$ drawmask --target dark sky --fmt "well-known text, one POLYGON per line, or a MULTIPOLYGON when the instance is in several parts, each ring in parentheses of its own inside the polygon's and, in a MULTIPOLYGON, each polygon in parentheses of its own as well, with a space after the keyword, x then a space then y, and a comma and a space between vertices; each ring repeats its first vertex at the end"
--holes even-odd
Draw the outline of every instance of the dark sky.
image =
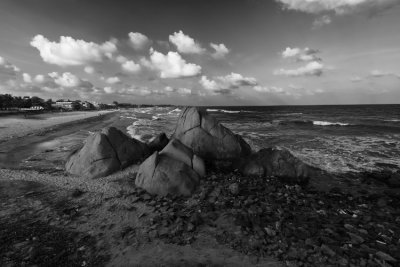
POLYGON ((113 100, 149 103, 222 104, 265 105, 286 104, 398 103, 400 99, 400 12, 398 0, 383 0, 378 2, 370 0, 350 1, 317 0, 311 3, 305 0, 253 0, 231 1, 183 0, 178 1, 156 0, 139 1, 117 0, 1 0, 0 5, 0 93, 31 94, 55 98, 63 97, 82 98, 108 102, 113 100), (139 33, 147 39, 140 49, 135 48, 128 33, 139 33), (43 38, 33 44, 32 40, 40 34, 43 38), (221 45, 219 53, 210 44, 221 45), (105 42, 111 42, 115 48, 106 47, 105 42), (63 42, 61 36, 68 37, 63 42))

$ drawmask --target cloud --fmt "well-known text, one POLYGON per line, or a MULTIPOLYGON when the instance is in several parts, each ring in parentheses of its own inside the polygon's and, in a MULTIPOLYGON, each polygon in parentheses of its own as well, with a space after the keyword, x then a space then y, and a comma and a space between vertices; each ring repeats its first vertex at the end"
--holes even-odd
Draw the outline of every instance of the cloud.
POLYGON ((45 80, 45 76, 40 74, 38 75, 36 75, 34 79, 35 82, 38 83, 43 83, 45 80))
POLYGON ((251 77, 245 77, 240 74, 234 73, 224 76, 219 76, 212 80, 207 78, 207 76, 202 76, 199 82, 202 87, 207 90, 222 94, 229 94, 232 89, 236 89, 242 86, 255 86, 258 84, 256 79, 251 77))
POLYGON ((353 76, 355 77, 351 77, 350 80, 350 81, 354 83, 361 82, 363 79, 362 78, 358 76, 353 76))
POLYGON ((20 70, 20 69, 6 60, 2 57, 0 55, 0 75, 10 76, 15 77, 20 70))
POLYGON ((148 37, 142 34, 142 33, 135 32, 131 32, 127 35, 129 36, 130 43, 135 50, 142 50, 146 48, 151 42, 148 37))
POLYGON ((104 87, 104 92, 107 94, 113 94, 117 92, 117 90, 115 88, 111 87, 104 87))
POLYGON ((224 44, 218 44, 210 43, 210 45, 215 51, 212 55, 213 58, 218 59, 224 58, 230 51, 224 44))
POLYGON ((191 77, 199 75, 201 72, 201 66, 192 63, 188 63, 181 57, 179 53, 175 52, 169 52, 165 55, 152 49, 150 51, 150 60, 144 59, 141 60, 141 64, 151 69, 156 70, 160 72, 160 78, 174 78, 191 77))
POLYGON ((309 61, 321 61, 321 59, 316 55, 321 52, 320 51, 316 49, 312 49, 307 47, 303 49, 297 48, 298 47, 294 48, 287 47, 282 53, 282 57, 286 59, 290 59, 292 58, 298 61, 308 62, 309 61))
POLYGON ((296 76, 320 76, 323 74, 324 70, 324 65, 321 63, 317 61, 312 61, 303 66, 296 69, 280 69, 275 71, 274 74, 275 75, 296 76))
POLYGON ((275 0, 278 2, 282 3, 285 9, 300 11, 307 13, 314 14, 318 14, 326 12, 332 12, 338 15, 350 14, 362 12, 367 12, 373 14, 380 12, 396 5, 400 4, 398 0, 275 0))
POLYGON ((117 91, 118 94, 127 95, 143 96, 147 96, 153 94, 153 92, 146 87, 143 87, 132 86, 128 87, 122 88, 117 91))
POLYGON ((117 41, 113 39, 102 44, 98 44, 91 42, 87 42, 83 40, 76 40, 68 36, 61 36, 59 42, 54 42, 50 41, 42 35, 37 35, 31 40, 30 45, 38 49, 44 62, 61 66, 73 66, 84 65, 91 62, 100 62, 105 58, 111 58, 113 53, 117 51, 116 45, 117 41))
POLYGON ((314 29, 319 28, 326 25, 330 24, 332 21, 331 17, 328 15, 323 15, 323 16, 316 18, 313 23, 313 27, 314 29))
POLYGON ((131 60, 129 60, 121 64, 123 70, 129 73, 133 73, 133 74, 137 73, 141 70, 141 66, 133 61, 131 60))
POLYGON ((24 73, 22 74, 23 80, 25 83, 32 83, 32 79, 30 75, 28 73, 24 73))
POLYGON ((89 74, 93 74, 95 71, 94 67, 90 66, 86 66, 84 69, 85 72, 89 74))
POLYGON ((285 93, 284 89, 280 87, 272 86, 271 87, 267 86, 263 86, 257 85, 258 86, 254 86, 253 89, 258 92, 267 93, 276 93, 280 94, 285 93))
POLYGON ((400 74, 397 74, 393 72, 377 70, 374 70, 370 72, 370 76, 377 78, 392 76, 399 78, 400 78, 400 74))
POLYGON ((169 35, 169 41, 174 44, 177 48, 178 52, 186 54, 201 54, 205 52, 205 49, 202 48, 200 44, 195 41, 194 39, 187 35, 186 35, 181 31, 177 32, 173 32, 175 33, 171 35, 169 35))
POLYGON ((181 95, 185 95, 192 94, 192 90, 187 88, 174 88, 170 86, 167 86, 163 89, 168 93, 170 93, 175 92, 181 95))
POLYGON ((47 74, 54 79, 54 82, 60 86, 69 88, 72 87, 78 87, 81 83, 81 79, 69 72, 66 72, 60 75, 60 74, 56 72, 52 72, 52 73, 47 74))
POLYGON ((127 58, 121 55, 119 55, 116 57, 116 61, 121 64, 126 62, 129 60, 127 58))
POLYGON ((114 84, 119 83, 122 81, 118 78, 120 77, 110 77, 106 79, 105 82, 109 84, 114 84))

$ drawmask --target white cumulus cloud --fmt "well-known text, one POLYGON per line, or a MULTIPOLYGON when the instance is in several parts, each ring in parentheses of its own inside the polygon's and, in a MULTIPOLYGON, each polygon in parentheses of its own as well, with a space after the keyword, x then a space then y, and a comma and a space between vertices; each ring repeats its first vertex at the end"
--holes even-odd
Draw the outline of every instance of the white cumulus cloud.
POLYGON ((188 63, 181 57, 179 53, 170 51, 166 55, 151 49, 150 52, 150 60, 142 59, 142 64, 148 67, 156 70, 160 72, 160 78, 174 78, 191 77, 199 75, 201 72, 201 66, 192 63, 188 63))
POLYGON ((213 79, 208 79, 207 76, 202 76, 199 82, 202 87, 207 90, 216 92, 217 93, 225 94, 230 93, 231 89, 236 89, 242 86, 255 86, 258 84, 256 79, 252 77, 245 77, 240 74, 236 73, 232 73, 225 76, 218 76, 213 79))
POLYGON ((282 53, 282 57, 286 59, 294 58, 297 61, 319 61, 321 60, 317 55, 320 51, 316 49, 312 49, 307 47, 303 49, 297 48, 298 47, 294 48, 287 47, 282 53))
POLYGON ((101 62, 106 57, 110 58, 117 50, 116 44, 117 40, 111 40, 102 44, 98 44, 93 42, 88 42, 67 36, 61 36, 59 42, 50 41, 42 35, 37 35, 31 40, 30 45, 38 49, 43 60, 47 63, 62 66, 71 66, 84 65, 91 62, 101 62))
POLYGON ((121 64, 123 70, 129 73, 137 73, 141 70, 141 66, 133 61, 131 60, 129 60, 121 64))
POLYGON ((295 10, 313 14, 317 14, 325 12, 333 12, 339 15, 361 12, 367 11, 365 12, 375 13, 386 9, 394 6, 400 4, 398 0, 275 0, 283 4, 284 8, 292 10, 295 10))
POLYGON ((48 75, 53 78, 55 83, 63 87, 78 87, 81 83, 81 79, 79 78, 75 75, 69 72, 66 72, 60 75, 60 74, 56 72, 51 72, 53 73, 49 73, 48 75))
POLYGON ((89 74, 93 74, 95 71, 94 67, 90 66, 86 66, 84 69, 85 72, 89 74))
POLYGON ((169 35, 169 41, 174 44, 177 48, 178 52, 186 54, 201 54, 205 52, 205 49, 202 48, 200 44, 195 41, 194 39, 187 35, 186 35, 181 31, 177 32, 175 32, 171 35, 169 35))
POLYGON ((213 58, 218 59, 224 58, 230 51, 224 44, 218 44, 210 43, 210 45, 215 51, 212 55, 213 58))
POLYGON ((106 82, 106 83, 110 84, 114 84, 122 82, 121 81, 119 77, 110 77, 105 80, 106 82))
POLYGON ((127 35, 129 36, 130 43, 135 50, 142 50, 147 47, 150 43, 150 41, 148 37, 141 33, 135 32, 131 32, 127 35))
POLYGON ((275 75, 296 76, 321 76, 323 73, 324 69, 324 65, 321 63, 317 61, 312 61, 303 66, 296 69, 280 69, 275 71, 274 74, 275 75))
POLYGON ((24 73, 22 74, 23 80, 25 83, 32 83, 32 79, 30 74, 26 73, 24 73))

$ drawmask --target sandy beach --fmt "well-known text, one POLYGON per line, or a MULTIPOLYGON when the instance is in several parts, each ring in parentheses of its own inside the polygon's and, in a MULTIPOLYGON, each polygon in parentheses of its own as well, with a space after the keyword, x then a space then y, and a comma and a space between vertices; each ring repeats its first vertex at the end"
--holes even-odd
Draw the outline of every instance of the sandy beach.
POLYGON ((12 138, 17 137, 21 137, 36 131, 43 130, 46 128, 58 125, 65 123, 77 121, 94 117, 107 114, 114 111, 75 111, 77 112, 55 113, 49 113, 34 115, 30 115, 26 118, 22 115, 15 115, 0 117, 0 142, 12 138))

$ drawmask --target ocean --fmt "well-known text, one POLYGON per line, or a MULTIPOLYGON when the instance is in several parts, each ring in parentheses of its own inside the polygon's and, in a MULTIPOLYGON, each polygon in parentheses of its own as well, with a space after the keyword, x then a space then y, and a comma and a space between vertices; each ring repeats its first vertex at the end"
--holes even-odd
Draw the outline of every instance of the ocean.
MULTIPOLYGON (((340 106, 282 106, 220 107, 205 107, 210 114, 216 117, 225 126, 237 134, 242 135, 255 151, 265 147, 275 146, 288 149, 295 155, 310 165, 335 173, 356 172, 382 170, 398 170, 400 166, 400 105, 342 105, 340 106)), ((129 135, 143 141, 148 141, 160 132, 164 132, 168 135, 172 134, 181 109, 174 107, 152 107, 122 110, 120 116, 126 124, 126 130, 129 135)))

